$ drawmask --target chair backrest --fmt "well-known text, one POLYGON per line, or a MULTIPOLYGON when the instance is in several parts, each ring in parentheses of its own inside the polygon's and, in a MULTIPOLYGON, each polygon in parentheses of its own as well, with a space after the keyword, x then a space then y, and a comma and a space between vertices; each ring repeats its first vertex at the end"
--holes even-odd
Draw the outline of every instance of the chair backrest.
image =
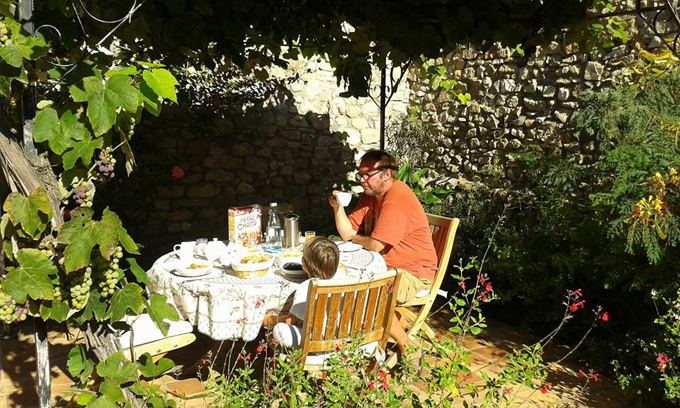
POLYGON ((457 218, 450 218, 426 213, 430 229, 438 260, 438 267, 433 284, 432 288, 435 296, 440 287, 447 270, 451 252, 460 220, 457 218))
POLYGON ((305 365, 307 354, 333 351, 336 346, 348 341, 357 334, 361 335, 360 346, 377 340, 381 348, 385 347, 396 301, 396 292, 401 274, 393 270, 375 276, 370 281, 354 278, 339 280, 320 280, 312 279, 306 305, 306 310, 302 333, 302 364, 305 365))

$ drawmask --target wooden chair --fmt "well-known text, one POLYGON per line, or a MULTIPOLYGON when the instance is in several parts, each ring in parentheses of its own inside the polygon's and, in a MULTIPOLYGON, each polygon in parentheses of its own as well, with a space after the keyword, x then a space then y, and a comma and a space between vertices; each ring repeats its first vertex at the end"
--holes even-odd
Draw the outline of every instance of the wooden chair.
POLYGON ((406 328, 407 334, 410 338, 414 338, 421 328, 430 340, 435 337, 435 332, 429 327, 425 321, 429 314, 432 306, 436 298, 440 291, 440 287, 447 270, 449 260, 459 222, 459 218, 450 218, 429 214, 427 214, 429 224, 438 259, 438 266, 434 281, 432 286, 429 290, 418 293, 416 297, 403 304, 397 306, 395 310, 402 318, 400 323, 404 324, 404 317, 412 323, 406 328), (412 310, 415 307, 416 311, 412 310))
POLYGON ((301 340, 302 362, 305 370, 312 371, 322 368, 326 358, 337 346, 349 341, 354 335, 361 334, 359 346, 375 345, 372 343, 377 341, 377 347, 384 351, 396 302, 396 291, 402 274, 392 270, 375 276, 369 281, 363 281, 358 278, 350 278, 342 280, 320 281, 312 278, 307 300, 301 340))

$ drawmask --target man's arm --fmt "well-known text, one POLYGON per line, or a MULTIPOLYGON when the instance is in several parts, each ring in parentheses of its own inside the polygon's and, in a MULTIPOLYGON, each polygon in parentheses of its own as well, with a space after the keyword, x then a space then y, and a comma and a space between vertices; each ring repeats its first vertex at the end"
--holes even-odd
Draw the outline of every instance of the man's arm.
POLYGON ((329 198, 329 203, 333 209, 334 217, 336 228, 341 237, 346 241, 351 240, 356 236, 356 234, 348 217, 343 206, 338 203, 335 197, 338 191, 334 190, 329 198))
POLYGON ((386 247, 384 243, 369 236, 359 234, 355 234, 351 240, 355 243, 362 245, 366 249, 371 251, 380 252, 386 247))

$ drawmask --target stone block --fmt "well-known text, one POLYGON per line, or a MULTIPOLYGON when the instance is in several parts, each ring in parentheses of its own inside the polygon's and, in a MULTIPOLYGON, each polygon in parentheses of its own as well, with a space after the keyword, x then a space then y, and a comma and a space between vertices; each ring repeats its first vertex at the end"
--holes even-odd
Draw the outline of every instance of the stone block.
POLYGON ((566 101, 569 99, 570 93, 570 89, 565 87, 560 87, 557 92, 557 99, 560 101, 566 101))
POLYGON ((210 156, 205 158, 203 162, 203 166, 208 169, 221 169, 225 170, 241 168, 243 163, 243 158, 239 157, 231 156, 210 156))
POLYGON ((185 186, 179 185, 174 185, 170 186, 157 186, 156 190, 159 198, 163 198, 172 199, 180 198, 184 196, 185 186))
POLYGON ((366 128, 361 131, 361 141, 366 144, 377 143, 380 141, 380 133, 378 129, 377 129, 366 128))
POLYGON ((213 181, 221 183, 227 183, 234 182, 235 178, 233 173, 222 170, 212 170, 207 172, 205 177, 206 181, 213 181))
POLYGON ((257 190, 252 185, 244 182, 242 182, 238 184, 236 191, 237 195, 241 196, 242 195, 248 195, 252 194, 257 190))
POLYGON ((325 114, 320 114, 312 112, 309 112, 305 115, 307 120, 312 127, 317 130, 322 130, 330 128, 330 123, 329 116, 325 114))
POLYGON ((562 123, 567 123, 569 119, 570 115, 571 114, 567 111, 563 110, 558 110, 554 112, 554 116, 562 123))
POLYGON ((269 160, 265 158, 259 157, 246 157, 244 164, 244 168, 247 172, 252 173, 264 173, 268 170, 269 166, 269 160))
POLYGON ((215 183, 206 183, 202 185, 194 185, 189 187, 187 191, 187 198, 208 198, 217 196, 220 192, 220 188, 219 184, 215 183))
POLYGON ((588 61, 586 65, 584 72, 584 79, 588 81, 597 81, 601 80, 604 69, 604 67, 601 63, 593 61, 588 61))

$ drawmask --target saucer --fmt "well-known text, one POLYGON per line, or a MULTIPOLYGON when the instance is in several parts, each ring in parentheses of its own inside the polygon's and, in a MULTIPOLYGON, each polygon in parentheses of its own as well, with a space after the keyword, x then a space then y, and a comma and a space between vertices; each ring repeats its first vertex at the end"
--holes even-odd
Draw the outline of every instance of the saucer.
POLYGON ((357 244, 350 241, 344 241, 346 242, 338 243, 337 245, 340 252, 352 252, 357 251, 363 248, 360 244, 357 244))

